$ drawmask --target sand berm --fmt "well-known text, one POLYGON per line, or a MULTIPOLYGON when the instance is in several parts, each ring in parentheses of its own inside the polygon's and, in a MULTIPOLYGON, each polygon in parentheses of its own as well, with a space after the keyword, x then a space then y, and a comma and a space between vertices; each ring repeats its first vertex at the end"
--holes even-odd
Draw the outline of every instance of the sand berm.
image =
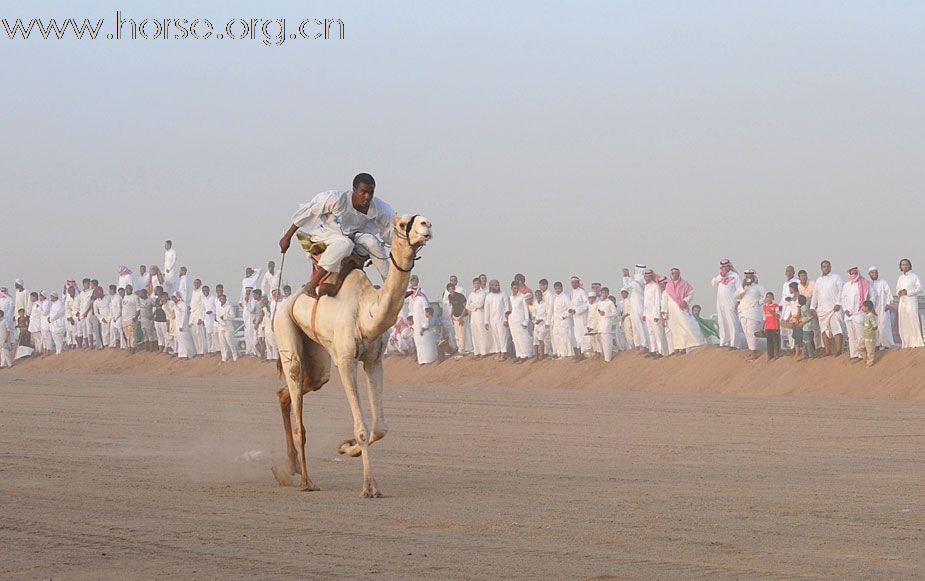
MULTIPOLYGON (((872 399, 925 400, 925 349, 902 350, 895 349, 881 354, 877 364, 870 368, 845 356, 803 361, 788 357, 769 362, 765 357, 753 362, 746 361, 742 353, 715 347, 704 347, 686 355, 652 360, 635 353, 619 353, 612 362, 594 361, 575 362, 570 360, 516 363, 468 359, 460 360, 448 359, 442 363, 420 366, 410 357, 386 357, 386 383, 423 385, 500 386, 517 388, 605 389, 677 393, 776 396, 803 396, 872 399)), ((155 353, 128 354, 121 352, 70 351, 60 355, 18 361, 15 370, 29 373, 202 377, 226 377, 264 379, 276 377, 276 365, 252 358, 221 364, 217 356, 185 361, 155 353)), ((332 382, 337 383, 337 373, 334 369, 332 382)))

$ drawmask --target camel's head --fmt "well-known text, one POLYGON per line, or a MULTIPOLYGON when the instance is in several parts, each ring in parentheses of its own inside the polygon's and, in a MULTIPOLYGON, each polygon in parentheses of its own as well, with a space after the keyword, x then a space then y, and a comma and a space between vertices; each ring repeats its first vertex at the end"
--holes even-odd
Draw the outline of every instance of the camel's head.
POLYGON ((401 239, 407 240, 410 245, 416 249, 425 245, 432 237, 432 231, 431 224, 426 217, 418 215, 411 216, 406 214, 399 217, 395 216, 393 220, 395 231, 395 235, 401 239))

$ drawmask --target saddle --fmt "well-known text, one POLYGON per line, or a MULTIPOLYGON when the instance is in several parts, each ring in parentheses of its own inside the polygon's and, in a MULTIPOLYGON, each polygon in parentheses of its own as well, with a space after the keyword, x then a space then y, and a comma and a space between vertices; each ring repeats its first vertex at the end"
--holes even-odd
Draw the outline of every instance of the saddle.
MULTIPOLYGON (((351 255, 342 260, 340 271, 336 281, 332 286, 329 282, 324 295, 333 297, 338 294, 348 274, 353 270, 358 269, 362 270, 373 263, 368 256, 361 255, 355 249, 351 255)), ((327 248, 326 242, 313 239, 306 233, 300 231, 295 234, 302 248, 309 256, 312 262, 312 276, 316 274, 318 260, 327 248)), ((320 288, 333 273, 330 273, 319 281, 318 286, 320 288)))

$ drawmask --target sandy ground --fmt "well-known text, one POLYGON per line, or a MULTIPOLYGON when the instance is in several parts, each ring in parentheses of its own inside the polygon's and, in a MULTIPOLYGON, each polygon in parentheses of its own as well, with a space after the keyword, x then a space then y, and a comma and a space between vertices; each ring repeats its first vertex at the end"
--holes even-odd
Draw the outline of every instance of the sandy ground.
POLYGON ((830 577, 911 578, 925 572, 925 404, 911 401, 643 393, 620 390, 388 385, 386 407, 392 432, 373 448, 373 464, 386 499, 360 500, 360 461, 335 456, 335 445, 350 433, 349 411, 337 384, 308 396, 310 471, 321 492, 305 493, 277 485, 269 470, 284 445, 272 379, 56 375, 20 369, 0 374, 0 570, 1 577, 335 577, 432 578, 565 577, 830 577))

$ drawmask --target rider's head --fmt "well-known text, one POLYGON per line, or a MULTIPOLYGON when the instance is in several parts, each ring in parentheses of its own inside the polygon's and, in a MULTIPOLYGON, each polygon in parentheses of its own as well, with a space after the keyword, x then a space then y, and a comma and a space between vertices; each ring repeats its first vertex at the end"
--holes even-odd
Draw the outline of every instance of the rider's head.
POLYGON ((368 210, 374 195, 375 187, 375 180, 369 173, 361 173, 356 175, 353 181, 352 200, 352 204, 355 209, 364 213, 368 210))

